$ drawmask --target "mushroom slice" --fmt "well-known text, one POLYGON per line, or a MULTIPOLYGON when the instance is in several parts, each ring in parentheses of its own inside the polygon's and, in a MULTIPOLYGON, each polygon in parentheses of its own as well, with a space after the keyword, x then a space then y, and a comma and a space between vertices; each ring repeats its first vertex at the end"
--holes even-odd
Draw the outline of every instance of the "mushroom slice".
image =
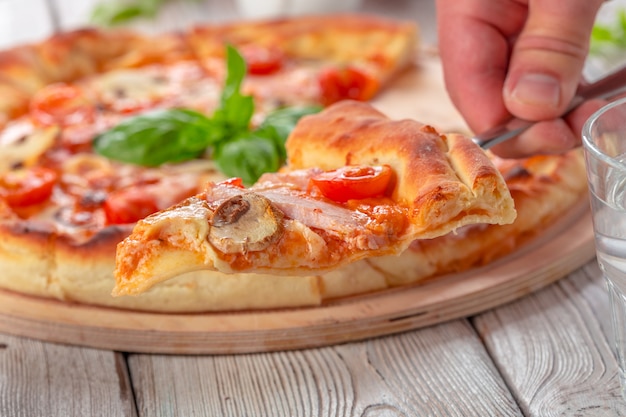
POLYGON ((224 253, 245 253, 253 251, 261 251, 279 239, 283 232, 282 221, 284 214, 273 205, 269 199, 258 194, 252 193, 245 193, 228 198, 217 207, 211 219, 211 227, 208 238, 209 242, 217 249, 224 253))

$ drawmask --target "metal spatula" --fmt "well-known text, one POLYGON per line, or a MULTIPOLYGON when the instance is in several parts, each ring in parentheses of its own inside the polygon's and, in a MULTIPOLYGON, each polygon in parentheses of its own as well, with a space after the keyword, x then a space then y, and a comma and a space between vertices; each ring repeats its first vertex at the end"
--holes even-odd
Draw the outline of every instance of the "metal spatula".
MULTIPOLYGON (((578 89, 577 93, 566 111, 563 115, 564 116, 576 108, 585 101, 592 98, 597 98, 610 99, 626 92, 626 66, 625 66, 592 83, 583 85, 578 89)), ((501 125, 495 127, 473 137, 472 140, 483 149, 488 149, 497 144, 517 136, 537 122, 514 118, 501 125)))

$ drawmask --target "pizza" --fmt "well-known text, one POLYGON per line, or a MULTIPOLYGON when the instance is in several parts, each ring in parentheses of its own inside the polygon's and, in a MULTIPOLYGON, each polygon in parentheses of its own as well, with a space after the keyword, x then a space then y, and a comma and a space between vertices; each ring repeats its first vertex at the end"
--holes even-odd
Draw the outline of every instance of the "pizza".
POLYGON ((118 245, 115 294, 130 294, 143 292, 154 284, 189 271, 204 269, 227 273, 240 272, 261 272, 279 274, 305 274, 325 272, 364 258, 401 253, 415 240, 441 236, 468 224, 511 224, 516 215, 512 198, 501 175, 484 152, 468 138, 457 134, 443 135, 430 126, 411 120, 391 120, 367 103, 345 100, 329 107, 320 113, 302 117, 286 142, 287 164, 279 173, 266 173, 252 186, 247 188, 231 180, 209 184, 202 193, 139 221, 132 234, 118 245))
MULTIPOLYGON (((211 311, 314 306, 333 299, 408 284, 485 264, 514 250, 565 211, 586 191, 578 153, 503 162, 475 148, 462 134, 444 133, 416 122, 391 120, 364 102, 376 96, 413 60, 419 36, 415 24, 363 15, 332 15, 206 25, 179 32, 147 36, 127 30, 82 29, 0 52, 0 267, 0 288, 29 295, 93 305, 161 312, 211 311), (168 212, 201 207, 213 216, 225 196, 217 193, 231 193, 227 204, 257 204, 268 209, 277 230, 266 240, 233 242, 228 233, 217 242, 230 255, 209 254, 214 264, 173 276, 172 270, 118 292, 143 292, 138 296, 113 297, 116 249, 135 232, 164 229, 168 212), (332 176, 342 172, 387 175, 387 186, 382 193, 344 201, 324 195, 319 185, 324 174, 332 176), (276 202, 279 195, 294 195, 314 206, 320 204, 342 213, 321 238, 320 225, 308 224, 276 202), (425 140, 423 166, 415 166, 397 145, 411 131, 425 140), (316 239, 321 259, 306 250, 297 265, 288 263, 293 237, 316 239), (357 213, 364 226, 346 235, 345 213, 357 213), (380 150, 358 140, 357 131, 371 124, 370 134, 380 150), (428 210, 415 212, 426 204, 414 198, 432 191, 438 196, 428 210), (450 195, 427 189, 448 183, 450 195), (259 258, 248 258, 258 244, 274 253, 258 251, 259 258), (393 133, 385 140, 377 136, 376 128, 393 133), (468 197, 462 210, 453 195, 468 197), (390 209, 383 219, 374 207, 390 209), (354 236, 363 231, 367 244, 354 236), (514 201, 518 218, 512 222, 514 201), (315 179, 318 184, 313 190, 308 184, 315 179)), ((181 244, 180 257, 194 255, 181 244)), ((173 238, 181 229, 174 226, 168 236, 173 238)))

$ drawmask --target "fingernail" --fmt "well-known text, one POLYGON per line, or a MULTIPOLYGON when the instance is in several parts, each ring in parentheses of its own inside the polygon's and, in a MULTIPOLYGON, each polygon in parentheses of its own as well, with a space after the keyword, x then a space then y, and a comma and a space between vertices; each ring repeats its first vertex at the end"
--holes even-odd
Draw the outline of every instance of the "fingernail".
POLYGON ((551 107, 558 106, 560 98, 560 81, 550 75, 534 73, 526 74, 520 77, 511 92, 511 98, 521 103, 529 105, 551 107))

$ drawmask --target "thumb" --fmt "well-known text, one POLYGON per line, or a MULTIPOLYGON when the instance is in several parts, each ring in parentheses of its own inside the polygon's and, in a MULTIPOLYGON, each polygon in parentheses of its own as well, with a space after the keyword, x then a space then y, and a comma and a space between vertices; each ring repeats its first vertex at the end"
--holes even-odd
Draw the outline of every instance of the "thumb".
POLYGON ((603 0, 529 0, 527 22, 514 44, 503 92, 505 105, 512 114, 518 117, 531 120, 546 120, 559 117, 566 109, 572 99, 581 80, 581 75, 585 59, 588 51, 589 39, 596 15, 603 0))

